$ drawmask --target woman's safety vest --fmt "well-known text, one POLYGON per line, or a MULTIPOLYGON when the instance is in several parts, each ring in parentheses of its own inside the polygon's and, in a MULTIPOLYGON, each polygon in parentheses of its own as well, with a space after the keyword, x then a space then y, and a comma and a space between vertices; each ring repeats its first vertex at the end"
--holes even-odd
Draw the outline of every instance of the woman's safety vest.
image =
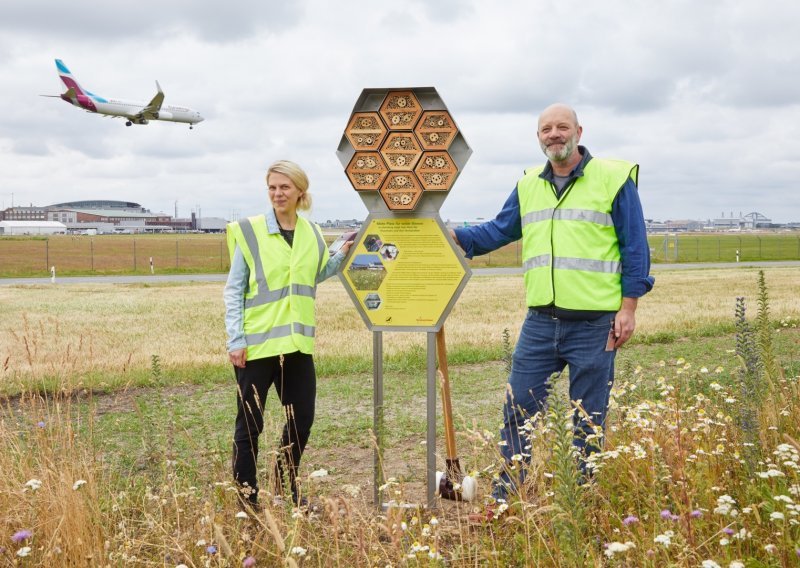
POLYGON ((249 270, 248 286, 244 298, 244 333, 247 346, 247 359, 252 360, 299 351, 311 355, 314 349, 315 319, 314 306, 317 278, 328 260, 327 250, 319 228, 303 217, 298 217, 292 247, 288 244, 280 233, 269 234, 264 214, 227 225, 227 241, 231 260, 237 244, 241 250, 249 270))
POLYGON ((557 198, 553 183, 539 177, 544 166, 528 170, 518 184, 523 243, 522 252, 527 305, 532 307, 553 305, 563 309, 593 311, 618 311, 621 305, 621 269, 619 243, 611 215, 613 200, 629 177, 636 185, 638 177, 638 165, 622 161, 593 158, 585 165, 583 174, 557 198))

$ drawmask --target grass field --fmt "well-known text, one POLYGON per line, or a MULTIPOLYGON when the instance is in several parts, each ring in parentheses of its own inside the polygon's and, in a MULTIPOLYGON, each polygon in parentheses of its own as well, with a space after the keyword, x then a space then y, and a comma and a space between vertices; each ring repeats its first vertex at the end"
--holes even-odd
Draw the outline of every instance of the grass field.
MULTIPOLYGON (((735 269, 658 272, 656 288, 639 303, 637 335, 619 354, 607 443, 596 483, 586 492, 570 481, 569 433, 561 420, 567 409, 556 395, 547 427, 532 429, 533 461, 523 495, 493 524, 469 528, 464 517, 473 505, 442 502, 438 511, 396 507, 378 515, 372 507, 372 420, 371 339, 339 281, 331 280, 319 286, 317 364, 319 376, 317 420, 302 466, 304 491, 323 505, 318 517, 295 516, 290 508, 268 507, 259 517, 242 516, 230 489, 229 448, 235 401, 231 373, 225 357, 221 284, 26 286, 0 287, 0 393, 9 397, 0 416, 0 531, 3 562, 56 565, 270 566, 384 566, 388 565, 525 566, 697 566, 704 565, 791 566, 799 560, 800 538, 795 504, 800 500, 800 449, 791 444, 800 438, 796 417, 800 407, 800 312, 797 268, 766 269, 772 350, 784 372, 763 380, 761 398, 743 396, 734 314, 736 297, 745 296, 752 326, 758 309, 757 270, 735 269), (743 415, 758 429, 741 428, 743 415)), ((498 466, 496 443, 505 379, 505 330, 513 342, 525 312, 520 277, 473 277, 446 323, 458 446, 462 463, 479 477, 483 492, 498 466)), ((425 429, 425 336, 419 333, 384 333, 387 496, 418 502, 424 497, 425 429)), ((272 393, 268 403, 262 477, 269 478, 272 445, 281 426, 281 410, 272 393)))
MULTIPOLYGON (((144 274, 150 272, 150 257, 155 273, 204 272, 223 272, 229 269, 229 261, 224 235, 166 234, 148 235, 55 236, 45 237, 0 237, 0 277, 47 276, 54 265, 58 275, 101 274, 144 274)), ((800 260, 800 236, 796 233, 682 234, 675 236, 650 235, 649 240, 653 262, 736 262, 736 250, 740 261, 767 260, 800 260)), ((516 241, 494 252, 467 261, 472 267, 521 266, 521 245, 516 241)), ((337 236, 330 235, 325 238, 330 244, 337 236)))

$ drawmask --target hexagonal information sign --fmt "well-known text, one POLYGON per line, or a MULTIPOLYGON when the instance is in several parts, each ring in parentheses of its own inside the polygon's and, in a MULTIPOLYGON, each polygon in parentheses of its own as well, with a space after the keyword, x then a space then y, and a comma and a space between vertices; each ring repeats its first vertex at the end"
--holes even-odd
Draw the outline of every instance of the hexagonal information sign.
POLYGON ((345 263, 341 274, 346 288, 367 326, 374 331, 423 331, 438 330, 467 282, 470 271, 462 256, 451 247, 446 229, 439 218, 374 218, 370 216, 365 223, 345 263))

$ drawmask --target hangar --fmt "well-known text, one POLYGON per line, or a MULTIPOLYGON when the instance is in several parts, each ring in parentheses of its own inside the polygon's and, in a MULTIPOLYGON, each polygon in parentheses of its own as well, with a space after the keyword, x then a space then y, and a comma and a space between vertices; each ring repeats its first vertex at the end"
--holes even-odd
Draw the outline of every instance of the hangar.
POLYGON ((60 222, 50 221, 0 221, 0 235, 4 236, 21 235, 41 235, 64 234, 68 231, 66 225, 60 222))

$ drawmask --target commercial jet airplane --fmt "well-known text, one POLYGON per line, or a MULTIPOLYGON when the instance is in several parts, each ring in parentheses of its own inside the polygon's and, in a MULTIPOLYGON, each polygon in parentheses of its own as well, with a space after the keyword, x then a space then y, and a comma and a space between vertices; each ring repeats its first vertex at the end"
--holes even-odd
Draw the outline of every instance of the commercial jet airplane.
POLYGON ((186 107, 173 105, 163 105, 165 94, 156 80, 157 92, 149 103, 144 103, 111 98, 106 98, 96 95, 81 87, 67 67, 59 58, 55 62, 59 76, 67 91, 60 95, 43 95, 47 96, 58 97, 75 106, 82 108, 89 112, 115 117, 123 117, 127 119, 126 126, 134 124, 147 124, 151 120, 157 120, 188 123, 191 130, 195 124, 205 120, 198 111, 186 107))

